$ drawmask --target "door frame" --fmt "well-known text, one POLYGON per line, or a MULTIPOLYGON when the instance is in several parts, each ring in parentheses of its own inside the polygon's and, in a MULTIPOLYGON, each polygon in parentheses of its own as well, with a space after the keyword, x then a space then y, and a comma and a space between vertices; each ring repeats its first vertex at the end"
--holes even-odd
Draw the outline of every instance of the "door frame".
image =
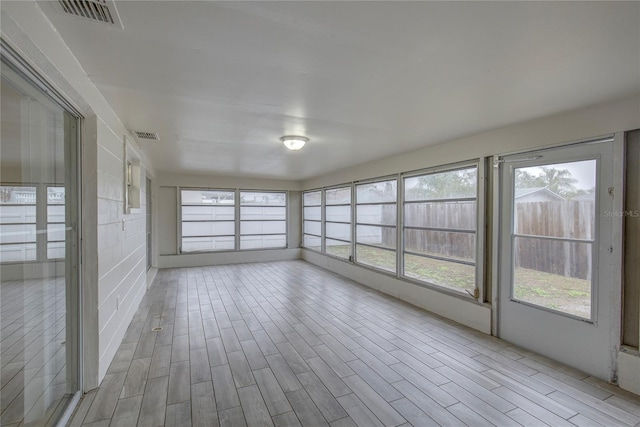
MULTIPOLYGON (((504 197, 502 185, 503 166, 505 157, 516 155, 529 156, 536 152, 566 148, 578 145, 598 143, 608 139, 612 141, 612 157, 613 169, 612 184, 613 190, 611 204, 613 211, 623 212, 624 205, 625 135, 623 131, 613 134, 549 145, 495 155, 493 157, 493 184, 491 189, 492 207, 492 245, 490 270, 491 274, 491 304, 492 308, 491 319, 491 335, 500 337, 499 321, 501 316, 500 293, 504 285, 510 287, 510 283, 502 283, 501 272, 504 262, 512 260, 501 260, 503 234, 502 219, 502 201, 504 197)), ((611 253, 610 262, 602 265, 609 269, 609 273, 612 285, 610 290, 609 307, 610 316, 609 323, 610 327, 609 331, 611 370, 609 377, 604 379, 617 384, 617 355, 620 349, 621 341, 622 285, 622 275, 624 235, 623 218, 613 214, 611 232, 611 253)))
POLYGON ((83 286, 82 259, 83 245, 82 214, 83 198, 82 140, 84 125, 84 117, 80 110, 60 92, 27 61, 4 39, 0 37, 0 56, 6 65, 48 97, 74 119, 69 121, 65 120, 64 126, 70 145, 65 144, 65 160, 70 163, 65 169, 65 179, 69 179, 68 189, 70 193, 65 196, 66 212, 72 214, 71 223, 65 240, 67 247, 73 248, 65 262, 65 268, 69 283, 66 295, 67 312, 73 315, 66 317, 67 340, 66 345, 66 364, 76 367, 72 375, 67 374, 67 388, 71 395, 64 408, 58 408, 61 412, 57 421, 57 425, 65 425, 71 418, 84 392, 84 343, 83 334, 84 314, 82 301, 83 295, 83 286))

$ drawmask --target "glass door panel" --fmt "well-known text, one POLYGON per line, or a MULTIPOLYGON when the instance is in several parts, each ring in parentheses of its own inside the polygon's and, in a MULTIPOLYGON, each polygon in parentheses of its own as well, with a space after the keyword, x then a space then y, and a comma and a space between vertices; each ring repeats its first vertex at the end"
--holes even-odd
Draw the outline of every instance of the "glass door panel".
POLYGON ((574 162, 515 168, 512 221, 514 226, 513 239, 513 299, 563 313, 591 320, 593 287, 592 264, 595 233, 596 171, 597 161, 593 159, 574 162))
POLYGON ((78 246, 74 225, 77 220, 78 205, 76 195, 77 120, 12 67, 3 56, 1 72, 0 217, 0 359, 2 367, 2 379, 0 391, 0 425, 52 425, 57 422, 70 399, 79 390, 79 328, 77 254, 78 246))

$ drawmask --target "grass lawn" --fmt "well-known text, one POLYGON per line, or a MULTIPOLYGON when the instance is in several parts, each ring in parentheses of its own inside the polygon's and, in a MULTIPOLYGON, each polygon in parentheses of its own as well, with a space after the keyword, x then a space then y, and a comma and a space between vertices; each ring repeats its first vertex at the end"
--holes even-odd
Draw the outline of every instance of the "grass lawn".
POLYGON ((516 267, 514 281, 514 297, 519 300, 531 303, 585 318, 590 318, 591 298, 591 285, 590 281, 516 267))
MULTIPOLYGON (((591 285, 589 281, 522 268, 515 269, 514 288, 515 298, 522 301, 586 318, 590 318, 591 296, 591 285)), ((449 288, 466 291, 473 293, 475 286, 475 267, 461 264, 411 255, 405 255, 405 276, 449 288)), ((358 262, 395 272, 395 252, 363 246, 358 246, 358 262)), ((349 257, 349 246, 327 246, 327 253, 344 258, 349 257)))

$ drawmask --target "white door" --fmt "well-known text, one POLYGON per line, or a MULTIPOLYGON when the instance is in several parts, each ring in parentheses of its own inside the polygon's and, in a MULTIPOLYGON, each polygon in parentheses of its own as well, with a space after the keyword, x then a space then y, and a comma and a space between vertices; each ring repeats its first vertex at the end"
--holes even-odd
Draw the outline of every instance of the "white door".
POLYGON ((613 187, 613 139, 579 144, 500 158, 500 242, 498 334, 501 338, 606 380, 613 379, 615 350, 618 334, 612 303, 619 292, 612 283, 613 187))

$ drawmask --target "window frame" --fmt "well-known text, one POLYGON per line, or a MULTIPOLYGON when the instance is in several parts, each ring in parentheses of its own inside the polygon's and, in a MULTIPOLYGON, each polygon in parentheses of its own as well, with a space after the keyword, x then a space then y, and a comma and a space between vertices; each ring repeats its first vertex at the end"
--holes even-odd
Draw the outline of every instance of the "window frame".
MULTIPOLYGON (((484 285, 487 255, 486 236, 487 228, 486 219, 488 202, 487 197, 487 172, 489 168, 490 157, 481 157, 453 163, 444 164, 435 166, 336 185, 302 191, 302 248, 344 262, 407 282, 456 297, 475 301, 481 305, 485 302, 487 294, 484 285), (473 167, 477 170, 475 199, 467 198, 476 201, 475 252, 475 286, 473 294, 461 289, 439 285, 404 275, 405 267, 404 263, 405 245, 404 232, 406 227, 404 223, 405 189, 405 179, 420 176, 452 171, 468 169, 473 167), (351 187, 351 258, 347 259, 330 254, 326 252, 326 191, 333 189, 351 187), (360 205, 396 204, 396 220, 395 225, 357 223, 357 185, 396 180, 396 202, 368 203, 361 203, 360 205), (321 251, 304 246, 304 210, 304 193, 321 192, 321 224, 322 236, 320 236, 322 245, 321 251), (395 228, 396 234, 396 248, 392 249, 367 244, 357 243, 357 225, 369 225, 379 227, 395 228), (387 270, 357 261, 357 245, 370 246, 391 252, 395 250, 396 258, 396 266, 395 271, 387 270)), ((458 200, 462 198, 431 200, 435 202, 443 202, 449 200, 458 200)), ((408 203, 414 203, 425 202, 412 200, 408 203)), ((448 231, 440 229, 437 231, 448 231)))
MULTIPOLYGON (((61 188, 65 189, 65 201, 66 199, 66 189, 64 184, 49 183, 45 183, 44 185, 45 210, 44 219, 46 234, 45 241, 46 241, 44 249, 44 259, 48 261, 52 261, 61 260, 65 258, 52 258, 48 256, 49 243, 58 243, 62 242, 65 243, 65 248, 67 243, 66 232, 66 210, 65 213, 65 222, 49 222, 49 206, 60 206, 60 204, 50 204, 48 197, 48 190, 50 187, 61 188), (65 240, 49 240, 49 234, 48 229, 49 224, 62 224, 65 229, 65 240)), ((66 208, 66 202, 61 205, 66 208)))
POLYGON ((289 196, 288 191, 282 190, 257 190, 237 189, 237 221, 236 228, 237 234, 236 245, 237 251, 255 251, 273 249, 287 249, 289 240, 288 239, 289 211, 288 206, 289 196), (284 219, 267 219, 245 220, 242 219, 242 207, 283 207, 285 211, 284 219), (242 205, 241 198, 242 193, 275 193, 284 194, 284 205, 242 205), (242 249, 241 244, 242 236, 279 236, 284 234, 285 241, 284 246, 242 249), (283 233, 242 234, 241 229, 242 222, 285 222, 285 232, 283 233))
MULTIPOLYGON (((206 254, 226 253, 260 251, 277 250, 287 249, 289 246, 289 210, 290 194, 289 190, 273 190, 241 188, 226 188, 196 187, 192 186, 186 187, 176 186, 177 208, 177 225, 176 254, 181 255, 206 254), (182 244, 183 233, 182 226, 183 222, 182 215, 182 190, 191 191, 208 191, 231 192, 234 196, 234 203, 227 206, 233 208, 234 216, 233 220, 191 221, 192 222, 229 222, 233 221, 234 225, 234 249, 207 250, 197 251, 182 251, 182 244), (245 249, 241 249, 241 217, 240 219, 242 205, 240 201, 240 196, 242 192, 265 193, 283 193, 285 202, 284 206, 277 206, 285 208, 285 233, 277 233, 273 235, 285 235, 285 246, 245 249)), ((246 221, 268 221, 266 220, 243 220, 246 221)), ((231 235, 221 235, 221 237, 231 237, 231 235)), ((201 205, 190 205, 193 206, 203 206, 201 205)), ((284 221, 282 220, 273 220, 276 221, 284 221)))
POLYGON ((400 264, 399 254, 400 242, 400 237, 398 231, 400 225, 400 206, 401 182, 402 182, 400 174, 395 174, 365 180, 355 181, 353 184, 353 197, 352 201, 353 211, 353 263, 362 267, 370 269, 377 272, 399 278, 400 264), (396 180, 396 194, 395 201, 373 203, 373 202, 358 203, 357 198, 357 186, 362 185, 372 184, 396 180), (394 229, 396 234, 395 245, 394 250, 386 247, 369 244, 358 243, 358 225, 369 226, 394 229), (396 222, 392 225, 384 224, 358 223, 358 206, 395 205, 396 222), (395 271, 392 271, 358 261, 357 248, 358 245, 384 250, 395 254, 395 271))
POLYGON ((315 252, 324 254, 324 193, 323 189, 303 191, 301 196, 302 206, 302 242, 301 247, 315 252), (305 207, 320 207, 320 220, 305 219, 305 207), (305 205, 305 194, 309 194, 312 193, 320 193, 320 204, 316 205, 305 205), (320 225, 320 235, 305 232, 305 223, 307 221, 321 224, 320 225), (305 246, 305 235, 316 237, 320 240, 320 249, 314 249, 311 247, 305 246))
MULTIPOLYGON (((238 250, 237 241, 237 235, 238 231, 237 220, 238 211, 237 206, 237 189, 213 188, 183 187, 178 187, 178 196, 179 200, 178 207, 179 228, 178 233, 178 249, 177 254, 195 254, 210 253, 233 252, 238 250), (234 214, 233 222, 234 222, 234 235, 214 235, 188 236, 189 237, 233 237, 234 247, 233 249, 210 250, 194 251, 183 251, 183 223, 185 222, 182 215, 182 208, 184 207, 183 198, 183 191, 210 191, 229 192, 234 195, 234 203, 228 206, 233 208, 234 214)), ((188 222, 231 222, 231 220, 211 220, 209 221, 185 221, 188 222)), ((185 206, 202 206, 200 205, 190 204, 185 206)))
POLYGON ((398 272, 399 278, 421 286, 426 287, 450 294, 483 302, 485 298, 485 292, 483 284, 486 258, 485 249, 485 240, 486 226, 485 222, 486 208, 486 158, 475 159, 426 168, 401 174, 402 182, 402 190, 400 216, 401 229, 400 237, 402 250, 399 257, 400 261, 398 272), (405 229, 414 229, 445 232, 466 233, 471 234, 469 230, 438 227, 427 227, 405 226, 404 221, 405 205, 417 203, 460 201, 476 201, 475 232, 474 259, 473 263, 453 258, 433 256, 405 250, 405 229), (475 197, 457 197, 438 199, 405 200, 405 179, 476 168, 476 188, 475 197), (474 289, 472 293, 464 289, 458 289, 430 282, 405 275, 404 254, 474 266, 474 289))
POLYGON ((35 259, 29 259, 25 260, 0 262, 1 265, 22 264, 31 264, 63 261, 66 257, 48 257, 48 247, 49 243, 65 243, 65 249, 67 244, 66 207, 66 203, 61 204, 65 209, 65 221, 61 222, 58 221, 54 222, 48 222, 48 210, 49 206, 61 206, 57 204, 50 204, 48 200, 48 189, 51 187, 57 187, 64 188, 66 194, 66 188, 64 184, 51 182, 41 182, 37 183, 29 182, 1 182, 0 186, 5 187, 31 187, 35 188, 35 202, 31 204, 2 204, 2 206, 33 206, 35 209, 35 221, 32 223, 9 223, 4 225, 35 225, 35 240, 31 242, 26 242, 10 243, 0 242, 0 246, 34 244, 36 253, 35 259), (64 227, 65 238, 62 240, 49 240, 49 235, 48 228, 49 224, 62 224, 64 227))
MULTIPOLYGON (((35 209, 35 221, 27 223, 14 223, 2 224, 5 225, 31 225, 35 226, 35 241, 11 243, 0 242, 0 246, 19 245, 26 245, 30 244, 35 245, 36 254, 35 259, 28 259, 24 260, 0 262, 0 265, 23 264, 40 263, 47 260, 42 258, 42 254, 46 252, 46 247, 43 252, 41 239, 37 230, 42 229, 41 225, 43 220, 42 213, 43 208, 40 201, 42 197, 38 196, 43 192, 41 191, 42 183, 24 182, 20 183, 14 182, 1 182, 0 187, 31 187, 35 188, 36 197, 34 203, 26 204, 2 204, 1 206, 33 206, 35 209)), ((46 229, 46 204, 44 205, 45 215, 44 221, 46 229)), ((46 236, 45 238, 45 247, 46 245, 46 236)))
POLYGON ((322 193, 323 209, 322 214, 322 225, 323 235, 322 240, 323 254, 330 257, 349 262, 354 262, 354 239, 355 235, 354 212, 354 183, 349 183, 323 188, 322 193), (350 241, 326 236, 326 227, 327 223, 348 225, 350 232, 350 241), (335 207, 338 206, 348 206, 350 211, 349 214, 349 222, 337 221, 327 221, 327 207, 335 207), (350 199, 349 203, 331 204, 327 204, 326 191, 337 190, 341 189, 348 189, 350 193, 350 199), (349 245, 349 250, 346 258, 333 254, 327 252, 327 239, 335 241, 340 241, 349 245))

